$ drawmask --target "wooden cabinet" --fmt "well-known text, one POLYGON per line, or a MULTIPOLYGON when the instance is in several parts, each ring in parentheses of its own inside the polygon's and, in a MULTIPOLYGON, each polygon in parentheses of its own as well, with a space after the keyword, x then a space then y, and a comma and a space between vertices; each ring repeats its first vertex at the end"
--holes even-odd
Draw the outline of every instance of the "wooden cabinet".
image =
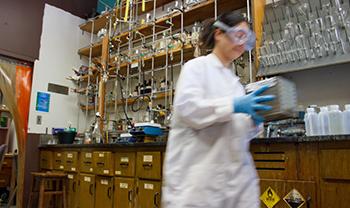
POLYGON ((114 171, 114 160, 112 152, 102 152, 98 151, 100 152, 94 152, 93 155, 93 165, 94 173, 98 175, 104 175, 113 176, 114 174, 113 169, 114 171))
POLYGON ((80 166, 80 172, 87 173, 93 173, 93 153, 91 152, 85 152, 85 151, 80 153, 80 162, 79 160, 80 166))
POLYGON ((114 180, 114 188, 115 186, 114 195, 114 208, 134 208, 135 194, 136 196, 135 187, 135 180, 132 178, 124 178, 116 177, 114 180))
POLYGON ((62 152, 57 152, 59 151, 55 152, 54 151, 54 156, 53 169, 56 170, 64 170, 64 156, 62 152))
POLYGON ((68 203, 68 208, 76 208, 78 207, 79 199, 78 185, 78 181, 77 174, 73 173, 69 173, 67 176, 68 178, 68 189, 67 193, 68 203))
POLYGON ((255 162, 256 168, 260 177, 262 178, 291 180, 297 178, 296 148, 294 145, 274 144, 269 145, 252 145, 251 150, 252 155, 255 162))
POLYGON ((137 203, 137 208, 160 208, 161 206, 161 183, 159 182, 144 180, 139 180, 138 183, 137 203))
POLYGON ((65 171, 72 172, 77 172, 78 170, 78 152, 68 151, 69 152, 64 152, 65 164, 65 171))
POLYGON ((161 179, 162 163, 161 157, 161 153, 159 152, 138 152, 137 155, 137 177, 144 179, 154 179, 158 180, 161 179))
POLYGON ((53 168, 53 152, 51 151, 41 151, 40 154, 40 169, 45 170, 52 170, 53 168))
POLYGON ((95 208, 101 207, 102 208, 112 208, 113 206, 113 178, 111 177, 103 177, 100 176, 96 177, 96 185, 95 204, 95 208))
POLYGON ((94 208, 95 202, 95 177, 94 175, 86 174, 80 174, 79 179, 79 203, 78 207, 81 208, 94 208))
POLYGON ((321 177, 324 179, 333 179, 346 180, 350 180, 350 150, 348 149, 323 149, 325 150, 320 150, 320 163, 321 177))
POLYGON ((115 175, 118 176, 134 177, 135 176, 136 156, 134 152, 127 152, 123 153, 115 153, 115 175))

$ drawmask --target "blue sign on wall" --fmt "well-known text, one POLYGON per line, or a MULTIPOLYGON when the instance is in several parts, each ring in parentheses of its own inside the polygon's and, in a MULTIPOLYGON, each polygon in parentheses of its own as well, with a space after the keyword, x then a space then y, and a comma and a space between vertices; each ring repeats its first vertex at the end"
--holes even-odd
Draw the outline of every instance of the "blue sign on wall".
POLYGON ((41 92, 37 92, 37 98, 36 107, 36 111, 45 112, 49 112, 50 100, 50 94, 48 93, 41 92))

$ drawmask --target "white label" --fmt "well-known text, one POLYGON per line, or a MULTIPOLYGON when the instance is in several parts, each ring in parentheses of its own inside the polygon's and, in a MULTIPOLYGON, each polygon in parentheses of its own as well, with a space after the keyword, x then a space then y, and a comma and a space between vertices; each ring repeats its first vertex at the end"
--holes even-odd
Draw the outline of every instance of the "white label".
POLYGON ((92 153, 85 153, 85 157, 88 158, 92 158, 92 153))
POLYGON ((120 188, 124 189, 128 189, 128 184, 126 183, 120 183, 120 188))
POLYGON ((94 171, 93 170, 93 168, 90 168, 90 172, 94 171))
POLYGON ((143 157, 143 161, 146 162, 152 162, 153 160, 153 156, 151 155, 144 155, 143 157))
POLYGON ((104 153, 99 153, 99 157, 104 157, 104 153))
POLYGON ((76 168, 72 167, 71 169, 72 171, 76 171, 76 168))
POLYGON ((57 153, 57 156, 60 157, 61 157, 61 153, 57 153))
POLYGON ((60 165, 62 166, 59 166, 60 169, 64 169, 64 166, 60 165))
POLYGON ((73 154, 69 153, 67 154, 67 158, 73 158, 73 154))
POLYGON ((68 179, 74 179, 74 176, 70 174, 68 174, 68 179))
POLYGON ((91 178, 90 177, 86 177, 85 175, 84 180, 86 182, 91 182, 91 178))
POLYGON ((121 171, 115 171, 116 176, 117 175, 121 175, 121 171))
POLYGON ((105 174, 109 174, 109 170, 104 170, 103 173, 105 174))
POLYGON ((131 64, 131 68, 135 68, 138 67, 138 62, 133 63, 131 64))
POLYGON ((127 157, 121 157, 120 161, 123 162, 129 162, 129 158, 127 157))
POLYGON ((108 180, 101 180, 101 184, 104 185, 108 185, 108 180))
POLYGON ((154 189, 154 185, 153 184, 149 184, 145 183, 144 185, 144 189, 153 190, 154 189))

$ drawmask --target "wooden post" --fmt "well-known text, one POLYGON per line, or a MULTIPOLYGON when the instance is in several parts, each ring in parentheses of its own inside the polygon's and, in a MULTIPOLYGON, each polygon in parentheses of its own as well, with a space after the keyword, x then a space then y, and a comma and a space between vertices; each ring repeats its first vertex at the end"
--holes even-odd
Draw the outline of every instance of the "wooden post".
POLYGON ((252 2, 252 7, 253 23, 253 27, 256 34, 257 42, 256 40, 255 55, 255 67, 256 71, 252 73, 254 77, 256 76, 259 65, 259 59, 258 61, 259 52, 259 48, 262 42, 263 27, 265 11, 266 0, 255 0, 253 1, 252 2))
MULTIPOLYGON (((106 34, 102 41, 102 56, 101 58, 102 70, 100 74, 99 85, 98 104, 98 111, 100 114, 100 118, 99 122, 100 126, 100 130, 103 136, 104 129, 105 111, 105 99, 106 91, 105 86, 106 88, 106 83, 103 78, 103 76, 108 69, 109 51, 109 38, 108 34, 106 34)), ((104 136, 104 143, 106 143, 106 140, 104 136)))

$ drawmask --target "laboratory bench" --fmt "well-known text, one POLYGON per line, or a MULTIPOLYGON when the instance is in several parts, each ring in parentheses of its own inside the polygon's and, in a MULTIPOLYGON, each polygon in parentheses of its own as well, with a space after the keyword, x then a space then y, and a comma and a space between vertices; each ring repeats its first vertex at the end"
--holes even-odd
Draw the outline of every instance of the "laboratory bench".
MULTIPOLYGON (((143 208, 160 207, 162 176, 162 167, 165 154, 166 142, 157 143, 111 144, 71 144, 43 145, 39 146, 40 154, 40 168, 44 171, 55 171, 67 173, 69 181, 69 207, 110 207, 119 208, 136 207, 143 208)), ((306 208, 346 208, 350 203, 350 146, 350 135, 342 136, 297 137, 287 138, 260 138, 251 140, 251 151, 260 179, 262 199, 261 207, 272 207, 277 208, 288 207, 285 200, 299 205, 306 208), (263 200, 269 205, 265 206, 263 200)))

